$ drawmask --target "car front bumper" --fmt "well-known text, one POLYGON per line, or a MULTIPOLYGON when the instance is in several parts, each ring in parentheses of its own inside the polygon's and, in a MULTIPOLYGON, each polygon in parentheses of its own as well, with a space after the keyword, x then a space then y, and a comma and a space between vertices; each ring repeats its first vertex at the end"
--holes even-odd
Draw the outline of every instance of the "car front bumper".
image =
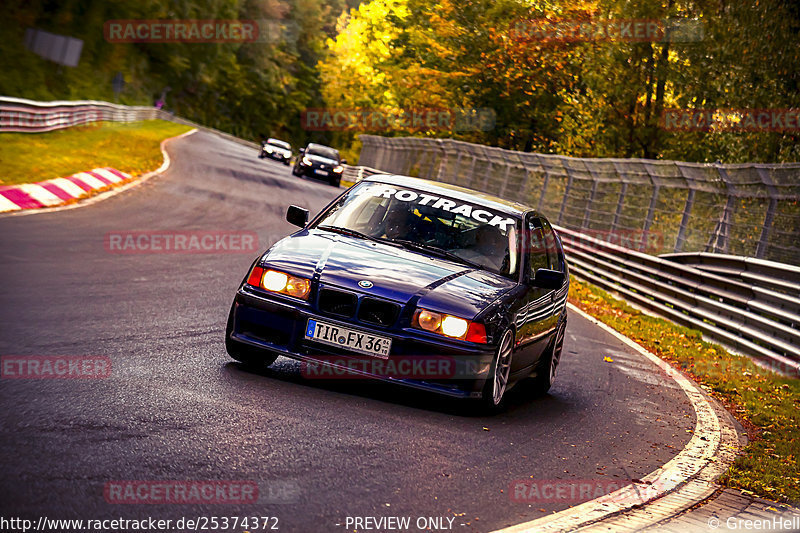
POLYGON ((303 164, 302 161, 298 165, 298 167, 303 174, 320 179, 328 180, 332 177, 336 177, 341 178, 343 172, 334 172, 333 167, 327 164, 324 166, 318 163, 313 163, 310 165, 303 164))
POLYGON ((350 379, 369 378, 461 398, 479 398, 489 373, 494 355, 494 347, 456 341, 432 339, 425 332, 403 328, 384 329, 372 328, 363 324, 317 314, 310 305, 284 301, 259 294, 245 286, 238 291, 233 304, 230 336, 232 340, 276 354, 304 362, 304 375, 321 379, 340 378, 350 379), (306 326, 309 318, 392 339, 392 347, 387 359, 379 359, 313 341, 305 338, 306 326), (376 367, 384 371, 387 367, 393 369, 415 369, 408 372, 375 372, 376 367), (427 358, 430 364, 422 365, 427 358))
POLYGON ((264 150, 263 149, 261 153, 262 157, 269 157, 269 158, 281 161, 288 161, 290 158, 281 153, 275 152, 271 152, 264 150))

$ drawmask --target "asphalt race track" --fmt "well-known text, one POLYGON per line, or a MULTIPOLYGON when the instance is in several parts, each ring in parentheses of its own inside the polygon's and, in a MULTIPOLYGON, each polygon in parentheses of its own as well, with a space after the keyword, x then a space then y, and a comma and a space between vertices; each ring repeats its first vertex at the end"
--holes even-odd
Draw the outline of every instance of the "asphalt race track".
POLYGON ((109 379, 0 379, 0 472, 0 512, 3 516, 93 519, 276 516, 280 532, 345 531, 346 517, 375 516, 444 517, 454 518, 453 530, 487 531, 564 509, 579 501, 513 502, 509 488, 514 480, 623 480, 641 477, 668 461, 688 442, 696 419, 686 397, 666 375, 611 336, 575 314, 570 316, 558 383, 545 398, 532 399, 521 386, 513 391, 508 411, 495 417, 470 416, 457 401, 374 383, 312 380, 301 376, 299 363, 282 358, 263 374, 250 373, 227 357, 223 343, 225 321, 235 291, 257 253, 110 253, 105 245, 108 233, 147 230, 182 231, 255 231, 261 251, 294 229, 284 219, 287 204, 306 206, 315 214, 339 192, 325 183, 291 176, 290 167, 256 157, 256 151, 202 132, 169 143, 172 165, 165 174, 94 205, 59 212, 0 217, 0 355, 109 356, 113 367, 109 379), (254 480, 259 486, 259 501, 249 505, 116 504, 105 501, 104 486, 118 480, 254 480))

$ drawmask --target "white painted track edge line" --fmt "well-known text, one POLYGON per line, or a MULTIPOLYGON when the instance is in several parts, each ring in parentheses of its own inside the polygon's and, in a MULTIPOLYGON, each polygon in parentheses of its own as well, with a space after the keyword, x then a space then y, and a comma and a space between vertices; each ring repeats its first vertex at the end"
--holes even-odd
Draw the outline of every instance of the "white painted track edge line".
POLYGON ((631 509, 646 509, 647 505, 674 491, 697 476, 702 469, 711 463, 721 448, 721 422, 713 406, 698 386, 673 368, 670 364, 651 353, 635 342, 570 303, 569 309, 601 328, 658 366, 681 387, 692 405, 696 415, 696 423, 693 435, 689 442, 679 453, 664 465, 641 479, 645 481, 662 483, 666 488, 665 492, 637 502, 631 500, 630 495, 633 490, 638 494, 638 488, 629 486, 601 497, 553 514, 498 530, 493 533, 512 533, 573 530, 587 526, 599 525, 603 520, 617 516, 631 509))

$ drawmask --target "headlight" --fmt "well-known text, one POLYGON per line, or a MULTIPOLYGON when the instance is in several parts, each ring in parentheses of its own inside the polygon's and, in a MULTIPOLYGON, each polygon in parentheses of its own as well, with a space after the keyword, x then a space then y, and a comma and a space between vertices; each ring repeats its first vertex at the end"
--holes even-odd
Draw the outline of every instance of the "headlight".
POLYGON ((449 337, 479 343, 487 343, 485 326, 480 323, 474 322, 458 317, 450 315, 438 313, 423 309, 418 309, 413 317, 412 326, 421 329, 449 337))
POLYGON ((339 166, 334 167, 333 172, 338 173, 342 173, 343 171, 343 166, 339 165, 339 166))
POLYGON ((310 280, 303 278, 290 275, 279 271, 263 269, 262 267, 255 266, 248 277, 247 284, 265 289, 269 291, 284 294, 302 299, 307 299, 310 291, 310 280))
POLYGON ((312 164, 311 160, 307 157, 305 155, 302 159, 303 164, 308 165, 306 166, 311 166, 312 164))
POLYGON ((450 316, 445 316, 441 324, 441 329, 444 334, 451 337, 462 338, 467 332, 469 322, 461 318, 450 316))
POLYGON ((273 154, 273 150, 270 148, 266 148, 266 151, 271 154, 272 152, 273 154))

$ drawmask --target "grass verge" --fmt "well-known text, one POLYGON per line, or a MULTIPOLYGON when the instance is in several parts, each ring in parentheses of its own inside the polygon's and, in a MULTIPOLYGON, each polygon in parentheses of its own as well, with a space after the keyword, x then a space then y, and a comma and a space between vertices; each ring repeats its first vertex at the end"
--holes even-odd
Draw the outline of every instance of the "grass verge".
POLYGON ((605 323, 687 374, 724 405, 745 426, 751 439, 742 456, 738 457, 720 481, 723 485, 744 490, 775 501, 800 505, 800 380, 781 376, 755 365, 748 358, 731 354, 718 345, 703 340, 700 332, 645 314, 599 288, 572 278, 570 288, 569 301, 589 314, 605 323))
POLYGON ((162 164, 161 141, 188 131, 192 128, 159 119, 133 123, 104 123, 75 127, 44 133, 0 133, 0 185, 8 185, 37 182, 53 178, 66 176, 100 167, 110 167, 136 176, 156 169, 162 164))

